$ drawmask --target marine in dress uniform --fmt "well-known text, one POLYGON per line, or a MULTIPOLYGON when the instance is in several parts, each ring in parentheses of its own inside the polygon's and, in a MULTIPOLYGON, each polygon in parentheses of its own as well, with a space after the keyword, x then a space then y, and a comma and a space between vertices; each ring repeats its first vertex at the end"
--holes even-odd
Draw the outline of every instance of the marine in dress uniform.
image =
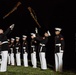
POLYGON ((37 41, 32 37, 34 34, 35 33, 31 33, 31 60, 33 67, 33 68, 37 68, 37 64, 36 53, 37 46, 35 45, 37 45, 37 41))
POLYGON ((60 28, 55 28, 55 35, 56 33, 55 40, 55 70, 61 72, 62 72, 63 64, 63 58, 64 46, 64 39, 62 35, 60 33, 62 29, 60 28))
POLYGON ((7 64, 8 52, 9 47, 8 46, 7 34, 13 30, 14 26, 14 24, 12 24, 4 33, 2 29, 0 29, 0 43, 1 49, 2 59, 0 67, 0 72, 6 72, 7 70, 7 64))
POLYGON ((47 68, 46 55, 45 57, 46 48, 46 44, 48 41, 48 37, 51 36, 50 32, 48 31, 44 33, 44 37, 42 37, 37 34, 35 38, 36 40, 40 41, 39 46, 39 50, 38 48, 39 52, 39 55, 41 67, 42 70, 46 70, 47 68))
POLYGON ((21 46, 20 41, 20 37, 16 37, 16 42, 15 46, 16 56, 16 64, 17 66, 21 66, 21 46))
POLYGON ((15 40, 14 38, 11 38, 10 51, 10 61, 12 66, 16 65, 15 64, 15 42, 14 44, 15 40))
POLYGON ((24 34, 22 38, 23 41, 22 45, 22 49, 23 53, 22 51, 23 57, 23 63, 24 67, 28 67, 28 49, 27 36, 25 35, 24 34))

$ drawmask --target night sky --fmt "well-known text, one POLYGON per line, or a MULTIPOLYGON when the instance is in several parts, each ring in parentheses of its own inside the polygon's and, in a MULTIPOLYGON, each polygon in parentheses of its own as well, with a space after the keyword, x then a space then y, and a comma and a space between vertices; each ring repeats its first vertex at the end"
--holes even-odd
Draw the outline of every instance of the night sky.
POLYGON ((4 29, 4 31, 12 24, 14 23, 15 24, 15 28, 14 29, 10 35, 7 37, 9 38, 17 36, 22 37, 23 33, 24 34, 28 36, 30 36, 30 33, 33 32, 34 32, 36 26, 39 30, 39 33, 42 37, 44 33, 44 32, 48 30, 50 31, 52 36, 48 38, 50 39, 49 40, 47 44, 47 50, 46 55, 47 59, 47 63, 53 66, 54 68, 54 36, 55 36, 54 32, 55 32, 54 28, 56 27, 60 27, 62 28, 62 32, 61 33, 64 37, 65 41, 65 45, 64 58, 63 57, 64 63, 64 69, 75 69, 76 67, 76 60, 75 62, 76 58, 75 47, 74 43, 75 39, 74 38, 76 30, 75 29, 76 20, 75 17, 75 12, 73 6, 74 8, 74 3, 72 6, 72 2, 65 1, 63 0, 0 0, 0 28, 4 29), (30 13, 27 8, 30 6, 35 12, 37 17, 37 19, 41 26, 41 27, 40 29, 34 20, 31 16, 30 13), (3 18, 8 12, 12 10, 15 5, 16 5, 18 1, 22 2, 21 3, 21 4, 17 9, 16 11, 15 11, 6 18, 4 20, 3 18))

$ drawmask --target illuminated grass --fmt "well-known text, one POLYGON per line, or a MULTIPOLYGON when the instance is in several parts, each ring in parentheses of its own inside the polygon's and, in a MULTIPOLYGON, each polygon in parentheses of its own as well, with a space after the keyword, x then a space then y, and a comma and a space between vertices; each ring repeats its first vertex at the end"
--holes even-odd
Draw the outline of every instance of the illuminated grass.
POLYGON ((8 66, 8 68, 7 72, 2 73, 1 71, 0 74, 1 75, 76 75, 75 73, 69 71, 61 73, 57 72, 55 72, 55 71, 48 68, 48 69, 44 71, 39 68, 40 67, 36 68, 37 69, 30 67, 32 66, 27 67, 21 66, 20 67, 14 66, 8 66))

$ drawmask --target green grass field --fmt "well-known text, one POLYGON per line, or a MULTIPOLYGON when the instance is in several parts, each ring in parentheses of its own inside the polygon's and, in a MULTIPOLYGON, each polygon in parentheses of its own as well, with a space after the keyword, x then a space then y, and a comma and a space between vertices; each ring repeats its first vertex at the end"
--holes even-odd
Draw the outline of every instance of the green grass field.
POLYGON ((48 68, 48 69, 44 71, 39 68, 40 67, 36 68, 37 69, 30 67, 32 66, 27 67, 21 66, 20 67, 14 66, 8 66, 7 71, 7 72, 2 73, 4 72, 0 72, 0 75, 76 75, 74 72, 68 71, 62 73, 56 72, 55 71, 48 68))

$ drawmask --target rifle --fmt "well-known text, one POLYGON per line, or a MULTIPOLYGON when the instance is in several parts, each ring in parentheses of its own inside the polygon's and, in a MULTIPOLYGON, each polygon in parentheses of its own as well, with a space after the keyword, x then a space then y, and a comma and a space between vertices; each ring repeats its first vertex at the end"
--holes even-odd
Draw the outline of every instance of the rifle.
POLYGON ((17 9, 21 4, 21 2, 18 2, 14 8, 2 18, 5 19, 7 17, 16 10, 17 10, 17 9))
POLYGON ((37 17, 35 11, 30 7, 28 7, 28 9, 30 13, 30 14, 39 27, 40 29, 41 27, 37 19, 37 17))

